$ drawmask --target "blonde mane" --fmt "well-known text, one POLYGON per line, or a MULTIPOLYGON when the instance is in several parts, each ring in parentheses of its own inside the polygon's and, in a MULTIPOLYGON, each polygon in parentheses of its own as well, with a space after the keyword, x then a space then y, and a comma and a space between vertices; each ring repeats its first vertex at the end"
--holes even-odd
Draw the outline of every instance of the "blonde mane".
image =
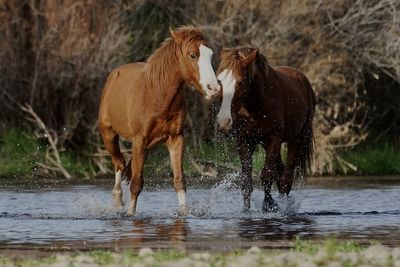
POLYGON ((194 41, 200 40, 204 40, 202 33, 196 28, 192 26, 183 26, 174 31, 182 37, 182 42, 183 43, 179 44, 171 37, 166 38, 160 46, 148 59, 147 62, 144 75, 147 86, 153 87, 154 88, 160 85, 164 85, 168 78, 168 74, 171 74, 171 70, 175 68, 179 67, 178 57, 176 53, 181 45, 181 51, 188 46, 194 41))

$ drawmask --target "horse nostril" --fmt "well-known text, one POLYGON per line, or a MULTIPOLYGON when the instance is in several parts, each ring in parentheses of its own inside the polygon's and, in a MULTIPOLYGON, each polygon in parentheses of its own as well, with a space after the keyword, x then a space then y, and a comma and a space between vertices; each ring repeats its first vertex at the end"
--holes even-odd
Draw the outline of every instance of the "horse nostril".
POLYGON ((207 88, 208 90, 212 90, 211 86, 209 85, 211 84, 207 84, 207 88))

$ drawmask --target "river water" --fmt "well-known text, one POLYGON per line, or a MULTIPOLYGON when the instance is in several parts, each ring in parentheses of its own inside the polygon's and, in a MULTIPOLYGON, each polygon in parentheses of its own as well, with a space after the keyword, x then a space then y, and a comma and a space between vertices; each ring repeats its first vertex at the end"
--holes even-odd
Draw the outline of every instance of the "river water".
MULTIPOLYGON (((290 198, 280 198, 275 191, 273 195, 279 206, 279 212, 265 214, 261 212, 263 193, 260 189, 255 189, 252 196, 252 209, 250 214, 243 214, 242 209, 242 200, 237 180, 228 177, 210 188, 204 187, 188 187, 188 197, 190 208, 190 214, 184 218, 177 215, 177 198, 173 189, 152 187, 146 188, 139 198, 136 217, 126 216, 124 212, 115 210, 112 206, 110 186, 90 185, 80 185, 60 186, 43 189, 19 189, 12 186, 0 186, 0 248, 88 249, 109 248, 115 249, 136 248, 147 246, 158 248, 176 247, 180 248, 222 250, 236 248, 246 248, 254 245, 262 247, 285 247, 297 238, 316 240, 328 237, 340 239, 351 239, 361 242, 370 242, 374 240, 387 245, 400 245, 400 183, 361 183, 325 185, 310 185, 294 189, 290 198)), ((129 191, 124 187, 124 200, 129 201, 129 191)))

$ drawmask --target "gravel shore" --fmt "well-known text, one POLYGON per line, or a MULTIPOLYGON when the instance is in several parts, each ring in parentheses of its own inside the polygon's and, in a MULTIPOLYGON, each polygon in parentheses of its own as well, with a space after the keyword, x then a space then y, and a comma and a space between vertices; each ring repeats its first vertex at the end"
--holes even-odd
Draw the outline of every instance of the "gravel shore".
POLYGON ((183 251, 173 250, 166 250, 158 251, 148 248, 143 248, 137 252, 119 252, 100 251, 70 254, 58 254, 48 257, 36 259, 13 259, 6 256, 0 256, 0 266, 21 266, 34 267, 38 266, 65 267, 118 266, 135 266, 139 267, 152 266, 170 266, 187 267, 192 266, 196 267, 217 266, 247 267, 258 266, 299 266, 303 267, 324 266, 389 266, 400 267, 400 248, 394 248, 378 245, 373 245, 365 248, 361 248, 357 246, 347 246, 323 244, 319 245, 311 245, 307 243, 302 243, 294 249, 281 251, 273 250, 262 250, 257 247, 253 247, 248 250, 224 253, 200 252, 194 252, 188 253, 183 251))

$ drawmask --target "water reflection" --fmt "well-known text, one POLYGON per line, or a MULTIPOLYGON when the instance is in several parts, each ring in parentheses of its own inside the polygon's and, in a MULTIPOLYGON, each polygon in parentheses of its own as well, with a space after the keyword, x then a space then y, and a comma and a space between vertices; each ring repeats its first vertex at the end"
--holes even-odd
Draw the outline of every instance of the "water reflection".
POLYGON ((291 240, 297 237, 304 236, 313 237, 311 236, 317 235, 316 223, 313 219, 305 217, 290 217, 288 218, 279 218, 257 219, 243 219, 239 221, 238 226, 239 228, 238 235, 243 238, 250 240, 291 240))

